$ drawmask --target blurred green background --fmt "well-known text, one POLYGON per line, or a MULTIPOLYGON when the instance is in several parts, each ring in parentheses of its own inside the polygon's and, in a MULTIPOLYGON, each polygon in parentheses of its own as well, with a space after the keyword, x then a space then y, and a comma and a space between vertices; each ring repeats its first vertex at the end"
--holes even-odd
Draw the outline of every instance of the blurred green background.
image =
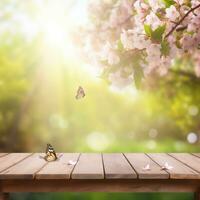
MULTIPOLYGON (((49 0, 1 0, 0 5, 1 10, 0 15, 0 152, 44 152, 47 143, 51 143, 57 152, 198 152, 200 148, 199 144, 200 122, 200 80, 187 69, 191 66, 187 63, 181 62, 180 66, 176 66, 174 71, 166 77, 147 79, 142 90, 138 91, 133 87, 127 88, 122 91, 110 87, 105 81, 100 79, 95 73, 94 67, 84 64, 84 60, 76 50, 75 45, 71 42, 70 35, 73 31, 73 25, 78 24, 85 18, 84 10, 87 0, 61 0, 57 1, 49 0), (87 97, 77 101, 75 97, 78 86, 83 86, 87 97), (187 71, 179 73, 183 68, 187 71)), ((11 200, 22 199, 67 199, 71 200, 82 199, 110 199, 115 200, 128 199, 158 199, 162 200, 169 199, 192 199, 192 194, 128 194, 88 193, 84 194, 76 193, 53 194, 12 194, 11 200)))

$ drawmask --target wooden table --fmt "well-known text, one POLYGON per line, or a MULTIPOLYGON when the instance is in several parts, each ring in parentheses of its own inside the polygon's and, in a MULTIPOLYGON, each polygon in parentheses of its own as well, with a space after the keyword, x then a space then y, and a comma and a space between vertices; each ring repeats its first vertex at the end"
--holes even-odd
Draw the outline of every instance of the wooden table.
POLYGON ((13 153, 9 154, 5 153, 0 153, 0 200, 3 200, 8 198, 10 192, 96 192, 195 192, 195 198, 200 200, 200 195, 199 191, 200 187, 200 153, 193 154, 183 153, 172 153, 168 154, 164 153, 150 153, 146 154, 142 153, 107 153, 103 154, 97 153, 61 153, 58 161, 48 163, 41 157, 45 154, 39 153, 13 153), (162 170, 161 168, 166 161, 174 168, 170 170, 162 170), (143 167, 150 162, 150 171, 144 171, 143 167), (76 165, 69 165, 69 160, 77 161, 76 165))

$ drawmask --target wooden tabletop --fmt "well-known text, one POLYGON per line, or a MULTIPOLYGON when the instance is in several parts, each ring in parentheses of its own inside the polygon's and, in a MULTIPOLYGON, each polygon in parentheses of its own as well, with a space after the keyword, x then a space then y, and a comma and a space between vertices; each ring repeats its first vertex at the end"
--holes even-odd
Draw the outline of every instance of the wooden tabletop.
POLYGON ((0 180, 17 179, 69 179, 85 179, 89 180, 112 179, 152 179, 200 179, 200 154, 178 153, 172 153, 168 154, 164 153, 150 153, 146 154, 142 153, 102 153, 104 154, 96 153, 59 153, 59 160, 52 162, 46 162, 42 157, 45 155, 41 153, 0 153, 0 180), (173 167, 171 170, 163 169, 162 168, 166 162, 173 167), (142 169, 148 164, 150 165, 150 170, 146 170, 142 169), (69 161, 78 162, 74 165, 70 165, 69 161))

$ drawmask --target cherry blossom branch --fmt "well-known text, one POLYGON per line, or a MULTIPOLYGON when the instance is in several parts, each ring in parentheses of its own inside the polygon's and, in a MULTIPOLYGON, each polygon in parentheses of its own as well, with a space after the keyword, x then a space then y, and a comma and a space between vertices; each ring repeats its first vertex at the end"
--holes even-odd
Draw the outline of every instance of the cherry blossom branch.
POLYGON ((113 30, 117 29, 115 28, 119 26, 120 27, 127 23, 133 16, 134 15, 129 15, 124 21, 120 22, 116 25, 116 27, 107 27, 103 29, 99 30, 103 32, 106 31, 113 30))
POLYGON ((170 36, 176 29, 184 20, 190 13, 195 11, 196 9, 200 8, 200 4, 196 6, 188 11, 176 24, 167 34, 165 37, 166 38, 170 36))

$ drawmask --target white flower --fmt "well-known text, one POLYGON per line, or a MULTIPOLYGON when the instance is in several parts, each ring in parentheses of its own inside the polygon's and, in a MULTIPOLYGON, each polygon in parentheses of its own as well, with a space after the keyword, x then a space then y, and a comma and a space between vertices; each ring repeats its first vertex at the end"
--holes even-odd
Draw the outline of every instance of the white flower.
POLYGON ((133 36, 133 32, 132 30, 128 30, 128 31, 123 30, 123 32, 121 34, 120 39, 121 37, 121 41, 122 43, 124 48, 128 50, 132 49, 134 48, 133 43, 133 38, 134 40, 133 36))
POLYGON ((166 9, 166 17, 172 21, 174 21, 179 17, 179 13, 176 9, 175 6, 171 5, 170 7, 166 9))
POLYGON ((134 30, 123 31, 121 35, 121 41, 125 49, 129 50, 132 49, 145 49, 149 44, 150 46, 150 41, 145 38, 145 36, 137 33, 136 30, 132 29, 134 30))
POLYGON ((110 51, 108 55, 108 56, 107 60, 108 58, 108 62, 110 65, 114 65, 119 63, 120 61, 120 59, 118 55, 112 51, 110 51))
POLYGON ((112 73, 109 75, 108 79, 111 83, 111 84, 113 87, 121 89, 126 87, 132 83, 133 81, 133 80, 132 76, 128 76, 127 78, 121 76, 121 72, 119 69, 119 71, 112 73))
POLYGON ((156 13, 150 12, 150 13, 148 16, 147 14, 146 21, 145 20, 146 24, 150 25, 152 28, 154 30, 163 24, 160 20, 155 14, 156 13))
POLYGON ((145 165, 142 169, 144 171, 150 171, 151 167, 150 169, 150 164, 145 165))
POLYGON ((136 2, 135 0, 134 7, 136 10, 138 15, 144 15, 147 10, 148 10, 149 6, 148 5, 144 3, 139 0, 137 0, 136 2))
POLYGON ((186 50, 192 49, 194 47, 195 43, 195 42, 192 36, 190 35, 184 35, 181 39, 180 41, 183 49, 186 50))
POLYGON ((165 6, 163 2, 158 0, 148 0, 149 5, 150 5, 152 10, 154 11, 152 12, 155 12, 159 9, 164 7, 165 6))
POLYGON ((190 32, 197 32, 198 30, 199 28, 200 30, 200 14, 196 15, 195 17, 195 14, 191 20, 190 19, 190 23, 188 25, 187 31, 190 32))
POLYGON ((169 162, 165 162, 164 166, 161 167, 162 170, 172 170, 173 168, 173 166, 171 166, 167 163, 169 162))
POLYGON ((119 57, 112 48, 109 42, 107 42, 100 53, 100 59, 104 61, 108 61, 108 64, 112 65, 117 64, 119 63, 120 59, 119 57))
POLYGON ((185 0, 173 0, 180 5, 183 5, 185 2, 185 0))
POLYGON ((68 163, 68 165, 76 165, 77 161, 71 160, 69 160, 68 163))
POLYGON ((197 77, 200 77, 200 57, 199 52, 196 52, 194 55, 194 64, 195 66, 194 70, 197 77))

